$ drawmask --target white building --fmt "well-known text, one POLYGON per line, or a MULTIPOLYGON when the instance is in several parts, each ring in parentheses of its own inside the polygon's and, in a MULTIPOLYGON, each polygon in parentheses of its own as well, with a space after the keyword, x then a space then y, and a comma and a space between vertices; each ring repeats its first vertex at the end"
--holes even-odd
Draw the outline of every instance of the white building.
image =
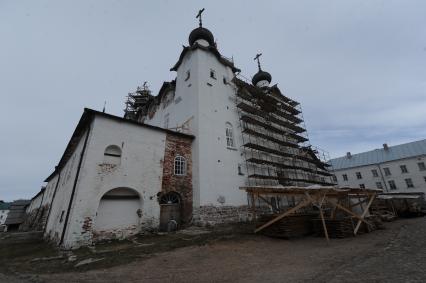
POLYGON ((393 146, 383 145, 383 148, 356 154, 351 154, 349 151, 346 156, 330 160, 333 168, 336 180, 339 186, 363 187, 383 189, 384 192, 393 192, 398 193, 405 192, 421 192, 426 193, 426 140, 421 140, 404 144, 393 146))
POLYGON ((258 185, 292 185, 331 184, 331 175, 327 170, 327 165, 321 161, 316 150, 309 145, 301 116, 299 103, 283 95, 276 85, 270 86, 272 76, 259 68, 250 84, 238 77, 239 71, 230 60, 220 54, 210 31, 203 27, 201 25, 190 33, 188 46, 184 48, 177 62, 170 71, 176 71, 176 80, 165 82, 157 95, 153 96, 146 86, 129 95, 124 118, 86 109, 56 169, 46 180, 46 188, 40 202, 31 207, 43 208, 46 223, 42 224, 46 237, 65 247, 75 247, 108 238, 123 238, 129 235, 149 230, 167 230, 192 224, 210 224, 248 220, 247 195, 239 187, 258 185))
POLYGON ((4 225, 9 212, 10 204, 2 201, 0 201, 0 231, 3 231, 1 230, 4 225))

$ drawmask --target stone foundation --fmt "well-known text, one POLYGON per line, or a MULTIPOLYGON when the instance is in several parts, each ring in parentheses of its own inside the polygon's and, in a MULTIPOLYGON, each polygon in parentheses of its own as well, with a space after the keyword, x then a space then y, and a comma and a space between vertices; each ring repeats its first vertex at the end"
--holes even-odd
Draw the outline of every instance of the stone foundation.
POLYGON ((198 208, 194 208, 193 217, 193 224, 197 226, 211 226, 219 224, 244 222, 251 221, 252 215, 247 205, 241 206, 215 206, 211 205, 209 206, 201 206, 198 208))

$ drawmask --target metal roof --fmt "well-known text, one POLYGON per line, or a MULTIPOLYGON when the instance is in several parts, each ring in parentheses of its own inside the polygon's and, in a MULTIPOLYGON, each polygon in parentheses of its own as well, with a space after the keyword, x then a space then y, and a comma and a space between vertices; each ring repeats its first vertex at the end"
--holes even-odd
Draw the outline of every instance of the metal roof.
POLYGON ((349 158, 345 156, 333 159, 328 162, 332 164, 333 170, 340 170, 350 168, 382 163, 391 161, 419 156, 426 155, 426 139, 417 141, 394 146, 389 146, 387 150, 383 148, 356 154, 354 154, 349 158))

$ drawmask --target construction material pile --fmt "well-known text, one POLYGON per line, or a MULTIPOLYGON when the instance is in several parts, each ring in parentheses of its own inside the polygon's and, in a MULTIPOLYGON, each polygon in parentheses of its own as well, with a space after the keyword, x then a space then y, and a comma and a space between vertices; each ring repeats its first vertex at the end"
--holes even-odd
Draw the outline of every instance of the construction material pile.
MULTIPOLYGON (((272 225, 264 229, 262 233, 268 236, 275 237, 283 238, 287 239, 300 237, 308 235, 313 233, 313 229, 311 219, 316 215, 310 214, 301 214, 297 215, 293 215, 282 219, 278 221, 272 225)), ((259 225, 262 225, 275 218, 278 215, 272 214, 267 215, 265 214, 260 217, 259 221, 259 225)))

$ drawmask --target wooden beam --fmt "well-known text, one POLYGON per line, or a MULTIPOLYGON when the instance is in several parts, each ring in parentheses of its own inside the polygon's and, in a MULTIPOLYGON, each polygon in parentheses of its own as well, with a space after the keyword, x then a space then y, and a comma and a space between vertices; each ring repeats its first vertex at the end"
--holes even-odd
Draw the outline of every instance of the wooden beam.
POLYGON ((324 232, 328 245, 330 242, 327 229, 323 213, 321 206, 318 207, 319 210, 321 219, 324 232))
POLYGON ((356 203, 350 205, 351 208, 361 204, 367 201, 368 199, 368 197, 365 198, 365 199, 356 203))
POLYGON ((273 219, 269 221, 263 225, 256 229, 255 228, 255 233, 256 233, 271 225, 276 222, 285 217, 293 213, 299 209, 304 207, 312 203, 312 201, 310 200, 304 199, 297 205, 294 207, 284 212, 273 219))
POLYGON ((338 208, 344 211, 353 216, 359 220, 367 224, 368 225, 369 225, 371 224, 358 215, 349 210, 341 205, 336 203, 336 202, 329 200, 327 200, 338 208))
POLYGON ((368 212, 369 208, 371 205, 375 197, 374 193, 373 196, 372 194, 368 203, 361 216, 362 220, 360 218, 356 226, 354 231, 354 235, 356 235, 360 227, 361 223, 361 222, 364 218, 365 216, 368 212))

